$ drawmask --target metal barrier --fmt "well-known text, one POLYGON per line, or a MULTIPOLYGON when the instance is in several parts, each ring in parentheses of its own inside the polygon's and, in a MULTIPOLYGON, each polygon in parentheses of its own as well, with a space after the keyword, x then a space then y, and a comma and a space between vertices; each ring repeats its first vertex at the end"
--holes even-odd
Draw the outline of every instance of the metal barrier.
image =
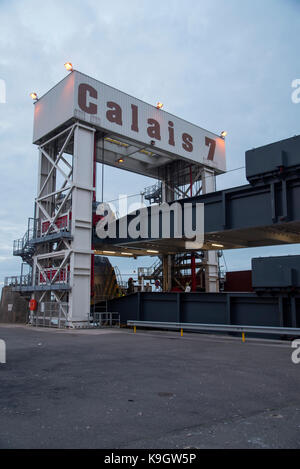
POLYGON ((4 286, 19 287, 32 285, 32 276, 30 272, 29 274, 17 276, 5 277, 4 282, 4 286))
POLYGON ((31 242, 34 237, 36 233, 37 224, 37 220, 33 218, 29 218, 28 221, 28 225, 27 230, 22 238, 20 238, 16 240, 14 240, 13 245, 13 255, 29 254, 30 256, 30 252, 32 248, 31 242))
POLYGON ((68 303, 48 302, 40 302, 37 311, 33 312, 30 317, 30 324, 34 326, 46 327, 57 328, 63 328, 67 327, 67 323, 68 303))
POLYGON ((258 326, 236 325, 209 324, 187 323, 163 322, 141 321, 128 320, 126 325, 134 327, 134 332, 136 332, 136 327, 138 326, 146 328, 169 329, 180 330, 182 336, 184 330, 199 331, 228 332, 237 332, 242 333, 242 338, 245 342, 245 333, 266 334, 292 336, 300 336, 300 328, 258 326))
POLYGON ((94 312, 92 322, 93 320, 93 324, 92 327, 97 327, 101 328, 106 327, 111 327, 109 328, 115 327, 119 328, 120 326, 120 314, 115 312, 94 312))
POLYGON ((5 277, 4 282, 4 286, 19 286, 20 284, 20 276, 11 276, 9 277, 5 277))

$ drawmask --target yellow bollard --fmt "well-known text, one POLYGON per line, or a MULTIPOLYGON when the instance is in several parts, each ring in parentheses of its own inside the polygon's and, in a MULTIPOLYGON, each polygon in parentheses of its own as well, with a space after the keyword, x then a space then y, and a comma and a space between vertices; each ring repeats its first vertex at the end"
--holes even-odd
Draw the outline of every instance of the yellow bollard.
POLYGON ((183 329, 181 327, 181 338, 183 335, 183 329))
POLYGON ((136 333, 136 326, 134 326, 134 333, 136 333))
POLYGON ((245 334, 246 333, 242 332, 242 341, 244 344, 245 340, 245 334))

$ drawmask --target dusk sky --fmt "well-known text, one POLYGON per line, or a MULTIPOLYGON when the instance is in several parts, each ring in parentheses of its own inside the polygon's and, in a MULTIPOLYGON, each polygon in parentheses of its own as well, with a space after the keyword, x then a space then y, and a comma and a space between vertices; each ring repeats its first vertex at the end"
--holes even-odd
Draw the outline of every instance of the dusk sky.
MULTIPOLYGON (((292 81, 300 77, 299 55, 300 45, 300 0, 185 0, 159 0, 113 0, 109 2, 100 0, 53 0, 46 2, 31 0, 0 0, 0 79, 6 83, 6 103, 0 103, 0 152, 1 162, 0 185, 1 196, 0 217, 0 286, 6 276, 20 274, 20 259, 12 256, 13 240, 22 236, 26 230, 27 218, 33 215, 33 202, 36 195, 38 152, 32 141, 33 107, 29 94, 33 90, 42 95, 66 75, 63 63, 71 61, 76 69, 149 103, 163 102, 165 110, 213 132, 228 131, 226 142, 227 166, 229 170, 245 166, 245 150, 299 134, 300 105, 292 102, 292 81)), ((136 194, 155 181, 141 176, 108 167, 105 171, 104 200, 117 199, 119 194, 136 194)), ((249 269, 252 257, 265 255, 300 254, 300 245, 225 251, 228 270, 249 269)), ((217 177, 217 189, 247 184, 243 168, 217 177)), ((112 263, 118 265, 123 273, 130 273, 140 265, 150 265, 155 259, 121 260, 114 258, 112 263)))

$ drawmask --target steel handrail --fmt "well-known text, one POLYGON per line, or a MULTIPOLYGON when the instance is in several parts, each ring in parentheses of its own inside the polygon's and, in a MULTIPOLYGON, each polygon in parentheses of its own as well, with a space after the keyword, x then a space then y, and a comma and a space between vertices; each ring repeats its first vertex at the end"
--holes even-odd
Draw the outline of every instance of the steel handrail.
POLYGON ((127 323, 128 326, 139 326, 147 328, 172 329, 181 330, 213 331, 218 332, 236 332, 245 333, 270 334, 288 335, 295 336, 300 336, 300 328, 283 327, 263 326, 237 325, 209 324, 194 323, 166 322, 138 321, 132 320, 128 320, 127 323))

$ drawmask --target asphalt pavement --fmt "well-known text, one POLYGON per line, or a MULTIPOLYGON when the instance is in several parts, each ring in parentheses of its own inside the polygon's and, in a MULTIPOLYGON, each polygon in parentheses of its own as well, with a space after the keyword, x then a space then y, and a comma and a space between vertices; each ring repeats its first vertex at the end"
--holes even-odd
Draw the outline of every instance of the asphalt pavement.
POLYGON ((300 448, 300 364, 294 364, 291 359, 292 348, 289 342, 255 339, 248 339, 243 344, 240 338, 185 333, 182 338, 178 332, 139 331, 135 334, 128 329, 98 330, 53 330, 11 325, 0 325, 0 338, 7 342, 7 363, 0 366, 0 448, 149 448, 153 449, 202 448, 300 448))

